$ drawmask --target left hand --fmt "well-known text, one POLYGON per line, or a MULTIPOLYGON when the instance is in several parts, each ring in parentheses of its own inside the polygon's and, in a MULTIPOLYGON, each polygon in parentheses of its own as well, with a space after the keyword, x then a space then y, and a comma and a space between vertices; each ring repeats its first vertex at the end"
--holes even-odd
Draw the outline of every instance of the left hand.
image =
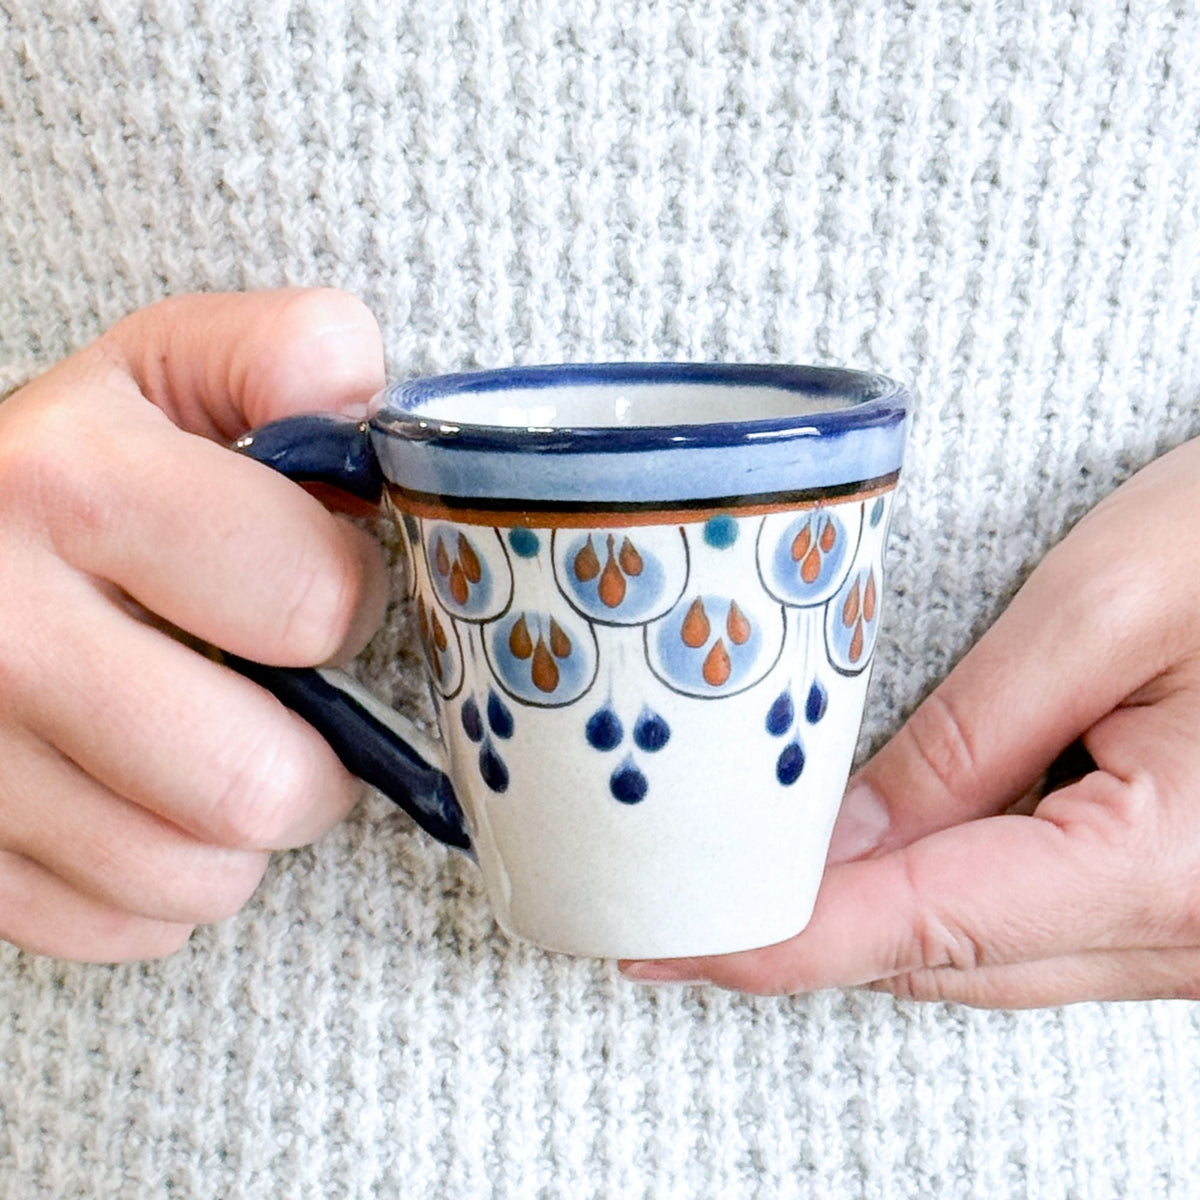
POLYGON ((1199 438, 1154 462, 1095 508, 1040 564, 1004 614, 894 737, 853 779, 835 832, 828 868, 810 925, 793 939, 762 949, 716 957, 621 964, 627 977, 649 981, 704 981, 760 994, 862 985, 913 998, 1013 1008, 1087 1000, 1200 996, 1200 519, 1200 442, 1199 438), (1085 750, 1083 776, 1039 798, 1038 782, 1063 751, 1079 740, 1085 750))

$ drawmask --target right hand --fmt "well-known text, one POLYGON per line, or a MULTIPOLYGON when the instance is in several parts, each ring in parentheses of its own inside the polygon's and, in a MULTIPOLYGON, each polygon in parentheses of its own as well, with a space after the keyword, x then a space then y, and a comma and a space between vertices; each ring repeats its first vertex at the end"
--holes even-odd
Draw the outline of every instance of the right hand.
POLYGON ((271 850, 306 844, 343 818, 362 791, 316 732, 259 687, 183 644, 179 633, 273 666, 308 666, 345 658, 361 649, 382 618, 387 593, 381 550, 368 535, 274 472, 218 445, 265 421, 308 410, 359 411, 384 382, 380 331, 366 306, 339 291, 292 291, 179 297, 140 311, 0 404, 0 936, 29 951, 78 960, 113 961, 164 955, 184 944, 194 926, 233 914, 255 890, 271 850))

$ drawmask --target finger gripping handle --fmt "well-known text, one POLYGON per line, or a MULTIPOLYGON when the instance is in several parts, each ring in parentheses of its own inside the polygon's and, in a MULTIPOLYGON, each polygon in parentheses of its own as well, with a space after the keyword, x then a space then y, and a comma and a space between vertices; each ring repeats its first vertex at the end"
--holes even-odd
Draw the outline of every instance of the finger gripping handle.
MULTIPOLYGON (((228 666, 265 688, 319 731, 347 769, 391 799, 428 833, 445 844, 470 853, 471 845, 463 813, 445 769, 446 758, 442 747, 341 672, 268 666, 229 654, 223 655, 228 666)), ((368 502, 379 503, 385 483, 366 423, 324 415, 306 415, 281 419, 246 434, 234 444, 234 450, 267 465, 294 480, 332 486, 368 502)))

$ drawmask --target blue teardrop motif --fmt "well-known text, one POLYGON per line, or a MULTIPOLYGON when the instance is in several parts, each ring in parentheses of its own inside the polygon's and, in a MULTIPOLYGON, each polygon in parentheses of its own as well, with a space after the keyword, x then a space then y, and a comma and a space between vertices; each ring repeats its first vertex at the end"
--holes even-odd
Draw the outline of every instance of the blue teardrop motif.
POLYGON ((656 752, 665 746, 671 735, 671 730, 664 718, 648 709, 644 709, 635 726, 634 733, 634 741, 639 748, 648 753, 656 752))
POLYGON ((487 705, 487 712, 488 724, 497 737, 507 739, 512 737, 514 729, 514 721, 511 712, 495 692, 490 690, 487 705))
POLYGON ((588 720, 585 731, 588 742, 597 750, 608 751, 619 745, 623 737, 623 727, 615 712, 606 706, 592 715, 588 720))
POLYGON ((815 679, 809 691, 806 702, 805 713, 807 721, 811 724, 817 724, 825 714, 828 706, 828 695, 826 690, 819 680, 815 679))
POLYGON ((477 743, 481 741, 484 735, 482 720, 477 703, 472 695, 464 701, 461 711, 461 719, 464 730, 471 741, 477 743))
POLYGON ((631 759, 627 758, 624 762, 613 774, 610 779, 610 790, 615 799, 626 804, 635 804, 644 799, 648 789, 648 782, 640 770, 636 767, 631 759))
POLYGON ((802 772, 805 762, 805 755, 802 747, 798 740, 790 743, 784 748, 777 761, 776 772, 777 778, 782 785, 787 786, 794 784, 802 772))
POLYGON ((787 733, 792 724, 794 716, 794 707, 790 693, 786 690, 774 701, 766 717, 766 729, 773 736, 780 737, 787 733))
POLYGON ((878 526, 884 510, 884 501, 881 495, 876 500, 871 512, 869 520, 872 527, 878 526))
POLYGON ((506 790, 509 784, 509 775, 506 765, 494 749, 489 741, 485 741, 479 756, 479 766, 482 778, 487 785, 493 792, 502 793, 506 790))

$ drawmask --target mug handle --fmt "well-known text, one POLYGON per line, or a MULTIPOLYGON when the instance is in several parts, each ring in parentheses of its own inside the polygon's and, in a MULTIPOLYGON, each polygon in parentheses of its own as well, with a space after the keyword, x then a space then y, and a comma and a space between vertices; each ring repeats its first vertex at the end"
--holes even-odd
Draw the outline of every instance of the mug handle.
MULTIPOLYGON (((264 665, 223 652, 224 663, 266 689, 315 728, 323 736, 348 770, 392 800, 437 840, 471 855, 471 845, 462 810, 447 773, 448 761, 444 746, 370 693, 345 671, 323 668, 285 668, 264 665)), ((385 480, 372 444, 368 423, 324 414, 285 417, 242 435, 232 448, 297 481, 325 484, 375 505, 380 502, 385 480)))

